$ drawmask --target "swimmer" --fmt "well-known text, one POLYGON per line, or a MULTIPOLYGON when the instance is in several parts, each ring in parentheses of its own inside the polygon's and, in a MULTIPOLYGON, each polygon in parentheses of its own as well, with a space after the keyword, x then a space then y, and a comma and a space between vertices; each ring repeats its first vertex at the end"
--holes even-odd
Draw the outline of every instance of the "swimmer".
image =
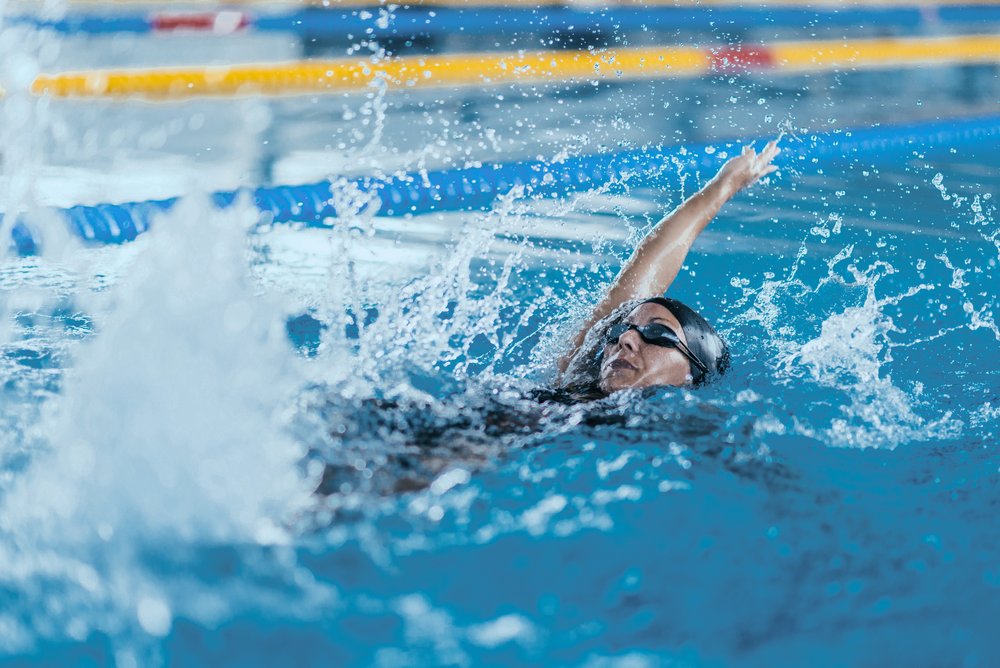
MULTIPOLYGON (((759 155, 750 147, 726 163, 707 185, 659 222, 634 252, 572 342, 572 349, 559 361, 559 385, 501 399, 490 394, 476 404, 475 397, 463 396, 460 411, 451 406, 367 399, 354 406, 353 415, 360 416, 357 434, 339 432, 333 435, 339 453, 329 462, 319 450, 310 456, 324 464, 323 475, 315 491, 318 497, 332 498, 360 486, 377 494, 391 495, 423 489, 450 467, 477 472, 516 446, 540 442, 531 437, 553 426, 562 429, 575 405, 628 388, 700 385, 725 372, 729 350, 713 328, 697 313, 677 300, 662 297, 679 273, 692 243, 731 197, 777 169, 770 163, 780 151, 772 140, 759 155), (379 457, 368 462, 367 477, 358 477, 357 461, 369 458, 371 434, 379 442, 379 457), (344 457, 346 443, 358 441, 361 448, 355 457, 344 457)), ((604 413, 599 408, 573 417, 585 424, 618 424, 623 418, 618 412, 604 413)), ((715 427, 709 419, 708 433, 715 427)))
POLYGON ((730 359, 727 345, 703 317, 679 301, 663 297, 677 276, 694 241, 727 202, 740 191, 775 171, 777 167, 770 163, 780 151, 774 139, 759 154, 749 145, 737 156, 726 162, 714 178, 660 221, 638 246, 573 340, 570 350, 558 361, 558 386, 582 398, 605 396, 623 389, 659 386, 697 386, 708 382, 725 372, 730 359))

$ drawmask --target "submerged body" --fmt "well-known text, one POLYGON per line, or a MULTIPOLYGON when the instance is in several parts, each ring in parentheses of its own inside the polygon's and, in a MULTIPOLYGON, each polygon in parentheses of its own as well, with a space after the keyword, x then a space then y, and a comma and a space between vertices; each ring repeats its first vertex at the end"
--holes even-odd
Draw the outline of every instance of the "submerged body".
POLYGON ((729 358, 727 345, 703 317, 679 301, 662 297, 679 273, 692 243, 728 200, 745 187, 777 169, 770 163, 779 150, 773 141, 759 155, 749 147, 728 162, 708 184, 658 223, 640 244, 571 343, 569 352, 559 360, 559 377, 554 389, 506 392, 508 398, 471 399, 456 412, 429 405, 417 407, 372 398, 360 406, 372 421, 357 434, 331 434, 339 447, 337 464, 318 453, 325 469, 316 493, 327 496, 352 491, 359 480, 346 443, 366 443, 373 437, 372 448, 383 452, 375 467, 363 474, 364 485, 383 494, 418 490, 430 485, 436 476, 453 467, 475 471, 495 460, 512 446, 524 447, 535 438, 556 433, 567 425, 629 423, 631 395, 603 406, 593 401, 625 391, 670 386, 676 387, 706 384, 726 371, 729 358))

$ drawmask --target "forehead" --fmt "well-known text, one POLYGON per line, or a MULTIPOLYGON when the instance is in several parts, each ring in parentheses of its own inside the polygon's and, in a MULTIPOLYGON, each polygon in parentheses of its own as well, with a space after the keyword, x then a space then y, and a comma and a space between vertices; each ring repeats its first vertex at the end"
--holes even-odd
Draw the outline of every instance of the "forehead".
POLYGON ((648 324, 651 322, 659 322, 668 326, 679 334, 683 335, 680 323, 671 311, 661 304, 653 303, 645 303, 638 306, 630 312, 626 319, 631 322, 642 325, 648 324))

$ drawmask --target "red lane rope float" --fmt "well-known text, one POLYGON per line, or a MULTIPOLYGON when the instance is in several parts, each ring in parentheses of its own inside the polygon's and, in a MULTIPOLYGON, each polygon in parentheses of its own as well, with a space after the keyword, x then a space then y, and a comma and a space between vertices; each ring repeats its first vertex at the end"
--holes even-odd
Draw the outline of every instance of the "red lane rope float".
POLYGON ((235 11, 219 11, 217 12, 183 13, 166 12, 162 13, 154 13, 149 19, 152 30, 157 32, 196 31, 203 31, 215 34, 230 34, 247 28, 251 23, 251 17, 246 13, 235 11))
POLYGON ((931 64, 1000 63, 1000 35, 969 35, 931 38, 884 38, 849 40, 819 40, 778 42, 765 46, 727 46, 709 49, 683 46, 630 48, 588 51, 543 51, 531 53, 485 53, 426 55, 379 59, 312 60, 289 63, 127 71, 96 71, 39 76, 32 85, 33 93, 58 97, 141 97, 164 99, 214 95, 332 93, 362 89, 378 82, 389 88, 451 87, 650 78, 692 77, 714 72, 777 71, 808 72, 902 67, 931 64))
POLYGON ((770 69, 776 66, 775 54, 772 49, 757 47, 731 46, 711 50, 709 54, 710 60, 710 70, 717 72, 739 72, 747 70, 761 70, 770 69))

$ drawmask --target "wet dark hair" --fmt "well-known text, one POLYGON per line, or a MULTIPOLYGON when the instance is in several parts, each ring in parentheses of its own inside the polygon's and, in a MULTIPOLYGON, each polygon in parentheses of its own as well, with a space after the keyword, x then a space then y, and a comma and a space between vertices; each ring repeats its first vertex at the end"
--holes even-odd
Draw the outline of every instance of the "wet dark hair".
POLYGON ((678 300, 662 297, 654 297, 642 300, 631 300, 622 304, 593 326, 587 334, 582 345, 570 362, 562 376, 562 388, 586 398, 605 395, 600 388, 600 368, 608 332, 613 327, 622 322, 631 311, 645 303, 656 303, 668 309, 677 319, 681 325, 689 348, 710 370, 705 375, 692 365, 691 371, 695 387, 703 385, 725 373, 729 366, 730 356, 728 346, 709 323, 698 313, 678 300))

